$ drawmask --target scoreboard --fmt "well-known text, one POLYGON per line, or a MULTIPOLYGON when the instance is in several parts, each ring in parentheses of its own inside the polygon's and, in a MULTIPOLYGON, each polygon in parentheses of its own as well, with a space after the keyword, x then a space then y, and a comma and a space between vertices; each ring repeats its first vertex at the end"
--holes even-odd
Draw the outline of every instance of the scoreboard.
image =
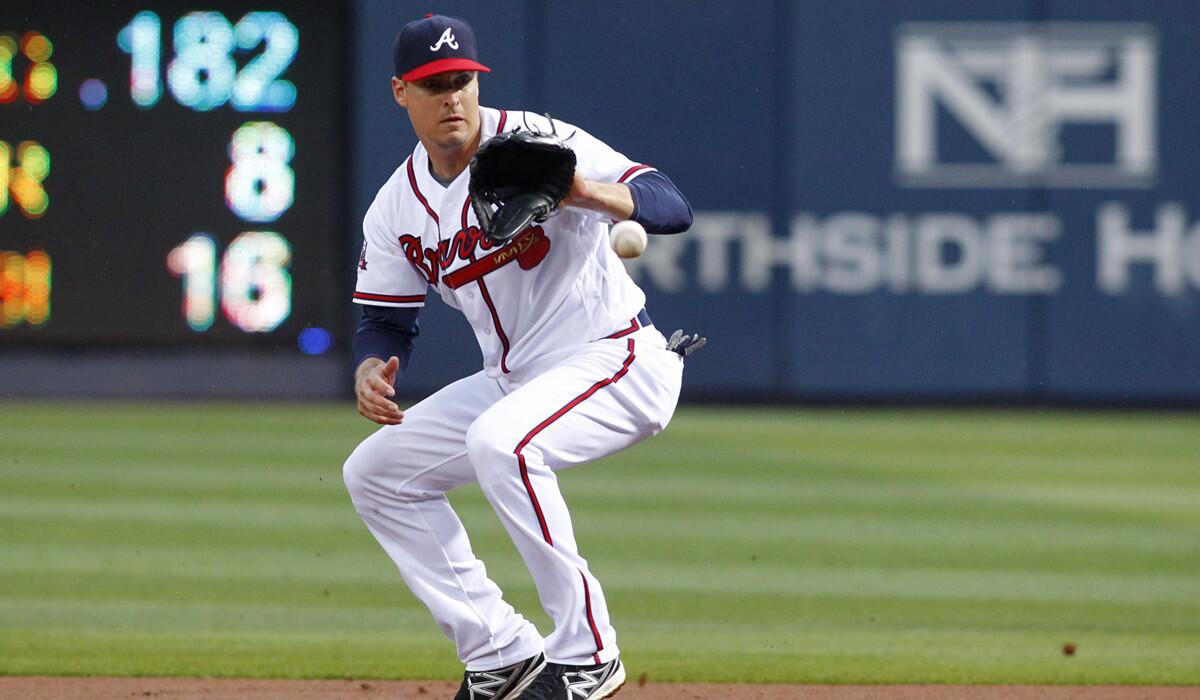
POLYGON ((0 8, 0 349, 107 347, 293 349, 310 354, 327 353, 346 307, 343 130, 348 59, 343 40, 345 5, 339 2, 155 2, 58 3, 5 2, 0 8))

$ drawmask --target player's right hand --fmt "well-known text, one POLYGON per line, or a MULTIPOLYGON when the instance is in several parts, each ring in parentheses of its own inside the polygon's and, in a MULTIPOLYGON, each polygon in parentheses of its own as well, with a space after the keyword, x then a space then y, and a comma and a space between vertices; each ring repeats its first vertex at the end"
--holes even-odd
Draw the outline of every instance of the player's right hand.
POLYGON ((360 415, 380 425, 395 425, 403 422, 404 412, 389 398, 395 395, 394 385, 399 367, 399 357, 393 356, 385 362, 378 358, 367 358, 360 365, 356 371, 355 387, 360 415))

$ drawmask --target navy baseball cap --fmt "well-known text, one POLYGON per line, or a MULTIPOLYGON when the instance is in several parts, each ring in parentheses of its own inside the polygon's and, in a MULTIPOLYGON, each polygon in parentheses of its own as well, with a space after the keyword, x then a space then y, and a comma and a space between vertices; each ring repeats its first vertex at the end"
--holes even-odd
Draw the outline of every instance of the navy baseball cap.
POLYGON ((401 29, 394 42, 393 55, 396 76, 405 81, 414 81, 442 72, 464 70, 490 72, 489 68, 478 62, 474 34, 469 24, 462 19, 441 15, 427 14, 424 18, 410 22, 401 29))

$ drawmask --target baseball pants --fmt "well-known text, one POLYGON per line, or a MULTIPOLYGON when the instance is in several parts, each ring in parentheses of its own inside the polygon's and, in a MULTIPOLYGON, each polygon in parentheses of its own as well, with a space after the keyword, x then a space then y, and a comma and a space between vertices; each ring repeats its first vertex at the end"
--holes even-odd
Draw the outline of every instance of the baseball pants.
POLYGON ((469 671, 499 669, 543 651, 551 662, 580 665, 608 662, 619 654, 601 586, 578 551, 569 514, 554 472, 611 455, 661 431, 673 415, 680 389, 683 362, 652 325, 625 337, 600 340, 555 351, 532 366, 497 379, 480 372, 455 382, 408 409, 402 424, 382 427, 358 446, 344 466, 344 480, 358 514, 397 566, 412 592, 428 607, 469 671), (484 564, 473 553, 465 529, 445 495, 450 489, 477 481, 531 572, 542 605, 556 627, 544 640, 536 628, 503 600, 499 587, 488 577, 484 564))

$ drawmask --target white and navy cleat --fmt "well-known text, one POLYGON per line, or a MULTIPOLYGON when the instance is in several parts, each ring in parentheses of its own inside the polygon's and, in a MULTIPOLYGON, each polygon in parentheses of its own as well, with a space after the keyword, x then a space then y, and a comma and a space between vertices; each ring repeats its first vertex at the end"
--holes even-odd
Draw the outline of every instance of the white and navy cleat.
POLYGON ((516 700, 527 687, 536 680, 547 664, 543 654, 539 653, 535 656, 504 668, 487 671, 465 671, 462 684, 454 700, 516 700))
POLYGON ((611 697, 625 684, 626 674, 623 665, 618 658, 604 664, 585 666, 577 666, 549 663, 537 678, 520 697, 521 700, 600 700, 611 697))

